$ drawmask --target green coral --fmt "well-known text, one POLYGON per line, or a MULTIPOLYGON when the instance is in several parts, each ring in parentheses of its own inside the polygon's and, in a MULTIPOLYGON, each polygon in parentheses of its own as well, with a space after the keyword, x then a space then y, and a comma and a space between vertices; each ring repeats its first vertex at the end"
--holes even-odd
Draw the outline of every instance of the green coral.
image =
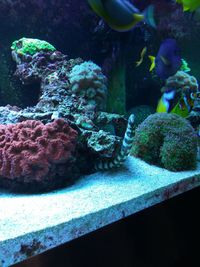
POLYGON ((27 38, 22 38, 18 40, 17 40, 12 43, 11 49, 15 51, 18 54, 23 55, 30 54, 28 55, 33 55, 38 52, 43 51, 47 52, 50 51, 55 51, 56 49, 54 46, 45 41, 37 39, 27 38))
POLYGON ((158 113, 149 116, 136 130, 132 149, 130 154, 142 159, 147 162, 153 164, 160 166, 172 171, 179 171, 193 169, 196 167, 197 157, 197 138, 195 134, 194 130, 187 120, 184 119, 175 114, 158 113))
POLYGON ((191 70, 188 66, 188 62, 187 64, 186 60, 182 59, 181 58, 182 64, 180 68, 180 70, 186 72, 190 72, 191 70))

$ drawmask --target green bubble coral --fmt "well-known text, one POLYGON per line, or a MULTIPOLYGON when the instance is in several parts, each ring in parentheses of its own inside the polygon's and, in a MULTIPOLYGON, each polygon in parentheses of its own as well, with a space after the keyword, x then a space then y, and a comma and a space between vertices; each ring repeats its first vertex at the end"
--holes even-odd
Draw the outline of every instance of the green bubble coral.
POLYGON ((15 51, 18 55, 27 55, 25 54, 33 55, 38 52, 42 51, 49 52, 47 51, 52 51, 52 52, 56 50, 56 48, 52 45, 45 41, 37 39, 27 38, 22 38, 18 40, 17 40, 12 43, 11 49, 15 51))

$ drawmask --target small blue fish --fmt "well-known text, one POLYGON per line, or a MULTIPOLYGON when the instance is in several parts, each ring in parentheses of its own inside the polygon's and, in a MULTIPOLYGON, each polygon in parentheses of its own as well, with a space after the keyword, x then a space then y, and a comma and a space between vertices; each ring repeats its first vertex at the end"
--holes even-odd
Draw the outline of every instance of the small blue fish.
POLYGON ((154 11, 154 7, 151 5, 146 8, 142 14, 132 3, 131 3, 127 0, 88 0, 88 2, 95 13, 96 13, 106 21, 109 26, 113 29, 117 31, 128 31, 132 29, 137 23, 144 20, 145 22, 155 28, 156 26, 153 15, 154 11))
POLYGON ((162 43, 159 50, 157 55, 155 59, 155 69, 156 73, 160 78, 164 80, 173 75, 178 71, 182 63, 180 54, 180 50, 175 40, 173 39, 165 39, 162 43))

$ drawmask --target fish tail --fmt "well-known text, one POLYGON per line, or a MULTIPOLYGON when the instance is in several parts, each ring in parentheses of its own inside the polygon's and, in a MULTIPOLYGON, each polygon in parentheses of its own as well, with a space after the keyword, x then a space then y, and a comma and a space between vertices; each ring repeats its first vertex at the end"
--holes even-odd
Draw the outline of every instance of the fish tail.
POLYGON ((186 6, 183 6, 183 11, 185 12, 190 10, 190 8, 186 6))
POLYGON ((144 19, 147 24, 154 28, 156 28, 156 24, 154 16, 155 11, 154 13, 154 5, 150 5, 144 10, 143 15, 144 13, 144 19))
POLYGON ((147 57, 150 59, 151 63, 149 70, 151 72, 155 67, 155 57, 150 55, 147 57))
POLYGON ((163 98, 162 96, 158 103, 156 110, 157 113, 166 113, 167 111, 167 107, 163 100, 163 98))
POLYGON ((138 67, 142 64, 142 60, 140 59, 141 60, 134 62, 136 63, 136 67, 138 67))
POLYGON ((89 5, 90 5, 94 12, 95 11, 99 16, 103 17, 104 12, 105 14, 104 10, 101 0, 88 0, 89 5))
POLYGON ((145 55, 147 51, 147 47, 145 46, 142 50, 140 54, 140 58, 139 61, 136 61, 136 67, 140 66, 142 63, 145 55))

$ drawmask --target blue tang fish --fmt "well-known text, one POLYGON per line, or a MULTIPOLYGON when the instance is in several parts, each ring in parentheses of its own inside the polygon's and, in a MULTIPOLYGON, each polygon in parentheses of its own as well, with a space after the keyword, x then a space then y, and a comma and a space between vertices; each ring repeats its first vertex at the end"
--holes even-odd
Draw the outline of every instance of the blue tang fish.
POLYGON ((154 9, 153 5, 148 6, 144 11, 142 14, 132 3, 127 0, 88 0, 88 2, 95 13, 102 17, 111 28, 117 31, 121 31, 121 32, 130 30, 139 22, 144 20, 145 22, 153 27, 157 27, 156 26, 153 15, 154 11, 154 9))
POLYGON ((156 73, 160 78, 164 80, 173 75, 178 71, 181 66, 182 63, 180 54, 180 50, 177 45, 176 41, 173 39, 165 39, 162 43, 160 47, 157 55, 155 59, 155 69, 156 73))

